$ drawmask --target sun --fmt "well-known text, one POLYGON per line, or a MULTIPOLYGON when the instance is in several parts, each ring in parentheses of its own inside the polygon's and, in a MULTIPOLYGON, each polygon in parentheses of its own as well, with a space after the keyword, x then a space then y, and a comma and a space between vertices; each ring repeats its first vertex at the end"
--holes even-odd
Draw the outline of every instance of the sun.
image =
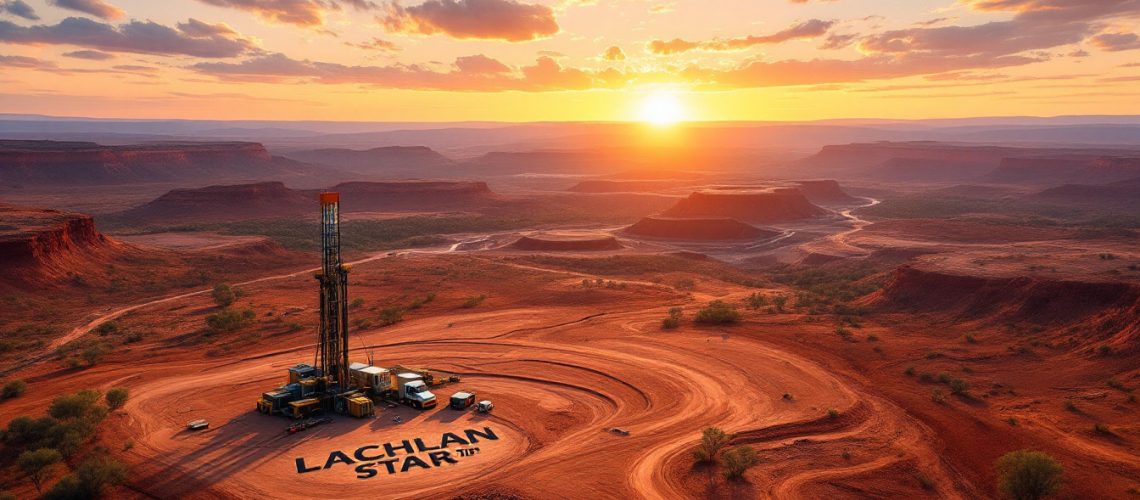
POLYGON ((662 127, 676 124, 684 119, 684 108, 676 95, 668 92, 655 92, 642 99, 640 110, 640 120, 653 125, 662 127))

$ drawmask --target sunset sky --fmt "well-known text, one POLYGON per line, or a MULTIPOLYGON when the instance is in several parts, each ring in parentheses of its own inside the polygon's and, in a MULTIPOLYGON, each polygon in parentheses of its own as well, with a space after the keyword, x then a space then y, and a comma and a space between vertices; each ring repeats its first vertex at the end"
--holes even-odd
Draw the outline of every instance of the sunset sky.
POLYGON ((76 116, 139 118, 424 121, 644 120, 644 105, 668 94, 685 120, 806 120, 854 117, 913 118, 1010 115, 1140 114, 1140 0, 753 0, 731 1, 627 0, 0 0, 0 112, 76 116))

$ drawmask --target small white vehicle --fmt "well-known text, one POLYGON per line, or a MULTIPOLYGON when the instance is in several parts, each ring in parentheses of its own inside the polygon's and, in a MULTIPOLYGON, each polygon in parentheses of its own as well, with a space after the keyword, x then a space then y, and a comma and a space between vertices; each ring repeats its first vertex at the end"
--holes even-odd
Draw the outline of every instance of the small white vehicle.
POLYGON ((187 429, 191 431, 195 431, 207 429, 209 427, 209 423, 205 420, 200 419, 188 422, 187 429))
POLYGON ((493 403, 489 400, 481 400, 476 406, 476 412, 481 413, 490 413, 494 407, 493 403))

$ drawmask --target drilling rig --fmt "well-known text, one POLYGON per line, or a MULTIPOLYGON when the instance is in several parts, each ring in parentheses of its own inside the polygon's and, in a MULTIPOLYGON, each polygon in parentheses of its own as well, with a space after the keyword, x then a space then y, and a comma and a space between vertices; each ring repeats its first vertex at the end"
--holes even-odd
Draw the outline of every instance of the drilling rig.
POLYGON ((315 276, 320 285, 320 318, 317 367, 323 374, 328 384, 335 388, 347 389, 350 383, 348 353, 348 327, 347 270, 341 259, 339 197, 339 192, 326 192, 319 195, 321 208, 321 234, 322 264, 321 273, 315 276))
POLYGON ((374 412, 373 400, 364 393, 372 387, 360 384, 364 379, 350 377, 347 292, 348 270, 341 259, 339 192, 324 192, 319 195, 321 214, 320 223, 322 264, 320 272, 315 277, 319 283, 319 308, 320 320, 315 365, 299 364, 288 369, 288 382, 278 389, 264 393, 257 403, 257 410, 267 414, 278 413, 300 419, 328 410, 358 417, 371 416, 374 412))

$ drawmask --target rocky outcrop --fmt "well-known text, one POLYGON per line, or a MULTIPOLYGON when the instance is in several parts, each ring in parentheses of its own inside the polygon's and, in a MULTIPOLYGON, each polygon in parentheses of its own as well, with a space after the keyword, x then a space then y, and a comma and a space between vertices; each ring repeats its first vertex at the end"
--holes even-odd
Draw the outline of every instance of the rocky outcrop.
POLYGON ((303 164, 272 157, 261 144, 234 142, 202 143, 152 143, 124 146, 102 146, 94 143, 43 141, 0 141, 0 186, 14 187, 33 186, 70 186, 173 182, 247 178, 262 179, 306 174, 307 170, 303 164))
POLYGON ((610 251, 624 248, 615 237, 603 234, 591 235, 536 234, 523 236, 506 247, 513 250, 540 251, 610 251))
POLYGON ((747 222, 760 223, 769 223, 793 221, 823 216, 827 211, 811 203, 798 188, 776 188, 774 189, 742 190, 731 189, 713 190, 695 192, 666 211, 661 215, 673 218, 731 218, 747 222))
POLYGON ((419 211, 442 210, 459 210, 481 208, 501 201, 500 197, 493 192, 485 182, 477 181, 396 181, 392 182, 353 182, 336 185, 329 190, 342 193, 342 211, 409 210, 419 211))
POLYGON ((59 278, 97 261, 103 256, 114 251, 119 244, 97 232, 93 218, 88 215, 18 207, 0 204, 0 281, 7 283, 31 282, 45 278, 59 278))
POLYGON ((144 223, 161 222, 168 223, 209 221, 214 222, 285 217, 290 217, 312 213, 316 210, 316 197, 300 191, 289 189, 281 182, 267 182, 263 183, 212 186, 196 189, 179 189, 173 190, 150 202, 117 215, 133 223, 144 223))
POLYGON ((860 200, 852 196, 844 191, 836 180, 809 180, 807 181, 797 181, 798 188, 811 203, 822 205, 849 205, 860 200))
POLYGON ((454 164, 452 160, 427 147, 421 146, 391 146, 362 150, 340 149, 334 148, 288 152, 283 154, 288 158, 315 164, 327 165, 341 170, 375 177, 427 177, 448 175, 454 164))
POLYGON ((646 217, 625 229, 627 233, 641 237, 685 241, 703 241, 748 240, 773 237, 781 233, 773 231, 761 229, 732 218, 688 218, 646 217))

